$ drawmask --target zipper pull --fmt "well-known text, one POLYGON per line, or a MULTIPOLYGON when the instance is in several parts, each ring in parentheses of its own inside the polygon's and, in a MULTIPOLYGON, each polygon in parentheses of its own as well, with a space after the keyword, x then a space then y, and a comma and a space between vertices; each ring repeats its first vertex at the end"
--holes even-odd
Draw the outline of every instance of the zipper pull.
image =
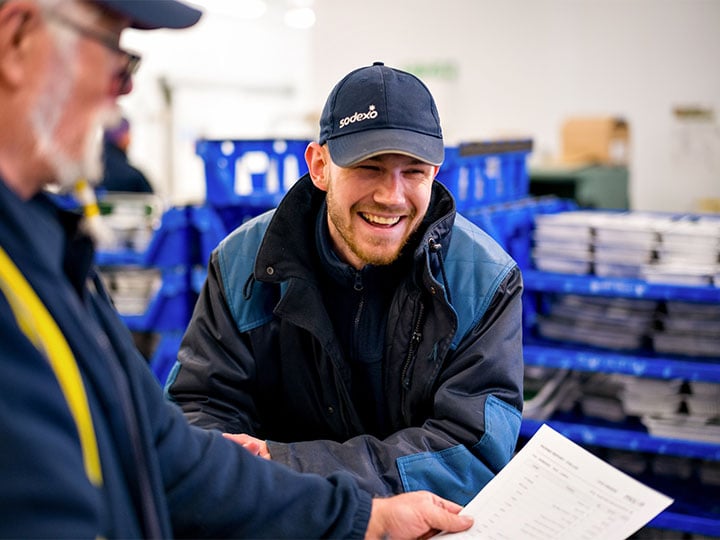
POLYGON ((356 271, 355 274, 354 290, 359 292, 363 290, 362 276, 360 271, 356 271))

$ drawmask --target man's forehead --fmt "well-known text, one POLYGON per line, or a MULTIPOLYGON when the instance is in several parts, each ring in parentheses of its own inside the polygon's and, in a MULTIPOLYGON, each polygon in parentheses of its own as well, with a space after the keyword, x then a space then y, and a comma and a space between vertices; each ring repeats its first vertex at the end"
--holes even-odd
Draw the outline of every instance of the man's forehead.
POLYGON ((124 16, 116 12, 110 10, 99 4, 88 2, 78 2, 84 5, 86 9, 98 17, 104 22, 111 25, 116 26, 120 29, 125 28, 130 26, 132 22, 129 17, 124 16))
POLYGON ((432 167, 433 165, 418 159, 415 157, 391 150, 378 153, 368 157, 358 163, 369 162, 379 162, 396 161, 405 163, 409 165, 423 165, 432 167))
POLYGON ((58 9, 67 15, 74 15, 77 17, 81 17, 85 20, 97 23, 107 29, 118 33, 132 24, 130 19, 116 12, 107 9, 101 5, 90 2, 81 1, 79 2, 67 2, 63 1, 58 3, 58 9))

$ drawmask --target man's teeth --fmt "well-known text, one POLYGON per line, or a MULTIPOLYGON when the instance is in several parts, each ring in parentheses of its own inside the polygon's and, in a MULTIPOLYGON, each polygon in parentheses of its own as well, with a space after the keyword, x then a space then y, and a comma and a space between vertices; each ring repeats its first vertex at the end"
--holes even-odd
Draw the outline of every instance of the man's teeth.
POLYGON ((363 214, 366 220, 371 223, 383 225, 393 225, 399 222, 400 217, 386 217, 369 214, 363 214))

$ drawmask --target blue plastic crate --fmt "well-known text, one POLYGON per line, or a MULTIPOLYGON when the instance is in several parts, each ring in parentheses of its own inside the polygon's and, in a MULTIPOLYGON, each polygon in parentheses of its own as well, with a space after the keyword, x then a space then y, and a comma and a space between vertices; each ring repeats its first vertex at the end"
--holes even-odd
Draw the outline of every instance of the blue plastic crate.
POLYGON ((465 216, 496 240, 515 260, 522 269, 530 268, 531 263, 530 257, 532 232, 536 215, 540 214, 560 212, 574 207, 574 202, 552 196, 535 198, 530 197, 509 202, 480 206, 467 212, 465 216))
POLYGON ((189 211, 188 207, 173 207, 163 213, 158 228, 154 230, 151 238, 146 248, 141 251, 136 251, 121 245, 115 249, 98 251, 95 258, 96 264, 102 266, 119 265, 130 265, 168 267, 188 263, 190 259, 191 247, 189 211))
POLYGON ((184 332, 180 331, 163 333, 150 361, 150 368, 158 380, 161 386, 164 386, 171 371, 176 362, 178 353, 184 332))
POLYGON ((444 184, 450 191, 455 199, 457 210, 461 213, 475 205, 476 195, 474 192, 475 186, 473 181, 471 186, 471 169, 466 161, 460 158, 459 151, 459 147, 445 147, 445 158, 437 176, 437 180, 444 184))
POLYGON ((308 172, 303 153, 310 141, 294 139, 289 140, 277 139, 245 140, 217 140, 201 139, 196 142, 196 154, 204 160, 206 183, 206 200, 208 204, 222 206, 243 204, 251 207, 255 205, 263 207, 276 206, 289 187, 301 176, 308 172))
POLYGON ((130 331, 153 331, 160 332, 184 330, 187 326, 191 317, 196 297, 191 288, 191 277, 190 270, 185 266, 176 266, 178 267, 163 270, 160 286, 148 301, 145 309, 142 313, 130 314, 120 312, 121 317, 130 331))
POLYGON ((198 265, 193 267, 191 277, 191 287, 193 292, 198 295, 201 293, 202 289, 205 284, 207 278, 208 272, 207 266, 202 266, 198 265))
POLYGON ((458 211, 464 213, 488 205, 518 200, 529 196, 529 176, 527 168, 527 158, 532 150, 532 140, 521 140, 460 143, 457 147, 447 147, 445 160, 438 174, 438 179, 450 189, 456 200, 458 211))
POLYGON ((275 207, 269 206, 236 204, 228 206, 215 206, 205 205, 192 208, 190 221, 194 232, 194 246, 195 250, 192 259, 192 264, 207 265, 212 251, 222 240, 236 228, 248 220, 275 207))

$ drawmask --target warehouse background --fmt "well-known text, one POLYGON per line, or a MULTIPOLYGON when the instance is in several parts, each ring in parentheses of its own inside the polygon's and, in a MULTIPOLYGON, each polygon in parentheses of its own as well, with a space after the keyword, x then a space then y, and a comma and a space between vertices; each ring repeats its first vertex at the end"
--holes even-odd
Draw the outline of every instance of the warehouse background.
POLYGON ((211 250, 242 221, 276 205, 283 192, 273 192, 287 168, 317 134, 319 112, 332 86, 349 71, 378 60, 419 74, 437 98, 448 146, 475 141, 494 141, 466 146, 462 155, 452 147, 438 177, 454 192, 460 211, 496 239, 518 263, 523 273, 524 408, 518 450, 544 422, 607 462, 676 500, 632 540, 715 538, 720 527, 720 426, 720 118, 720 3, 716 0, 445 0, 198 0, 207 10, 200 24, 186 32, 128 32, 124 44, 146 55, 133 93, 121 100, 136 129, 130 157, 149 174, 165 204, 152 197, 101 198, 102 220, 115 233, 96 258, 116 306, 161 384, 166 380, 204 279, 211 250), (717 201, 716 215, 695 214, 711 200, 717 201), (254 139, 301 139, 283 146, 254 139), (625 150, 625 164, 614 161, 617 145, 625 150), (612 119, 601 123, 576 120, 585 117, 612 119), (540 187, 563 197, 541 197, 540 187), (582 142, 589 131, 600 145, 582 142), (253 156, 266 163, 256 171, 253 156), (568 158, 581 154, 583 166, 568 158), (250 180, 258 183, 248 198, 250 180))
POLYGON ((136 81, 136 92, 120 101, 136 129, 130 157, 146 171, 161 194, 172 204, 204 199, 203 164, 193 151, 197 138, 314 138, 317 133, 317 116, 332 85, 350 70, 377 60, 418 73, 436 95, 448 143, 509 137, 530 137, 534 140, 533 164, 556 160, 559 153, 561 123, 576 115, 609 115, 625 119, 630 125, 629 173, 631 209, 661 211, 696 211, 702 198, 720 197, 720 2, 711 0, 449 0, 442 2, 427 0, 266 0, 263 12, 255 0, 195 0, 207 12, 199 25, 187 31, 126 32, 123 45, 144 52, 144 64, 136 81), (286 16, 295 8, 312 8, 316 19, 310 27, 287 26, 286 16))

